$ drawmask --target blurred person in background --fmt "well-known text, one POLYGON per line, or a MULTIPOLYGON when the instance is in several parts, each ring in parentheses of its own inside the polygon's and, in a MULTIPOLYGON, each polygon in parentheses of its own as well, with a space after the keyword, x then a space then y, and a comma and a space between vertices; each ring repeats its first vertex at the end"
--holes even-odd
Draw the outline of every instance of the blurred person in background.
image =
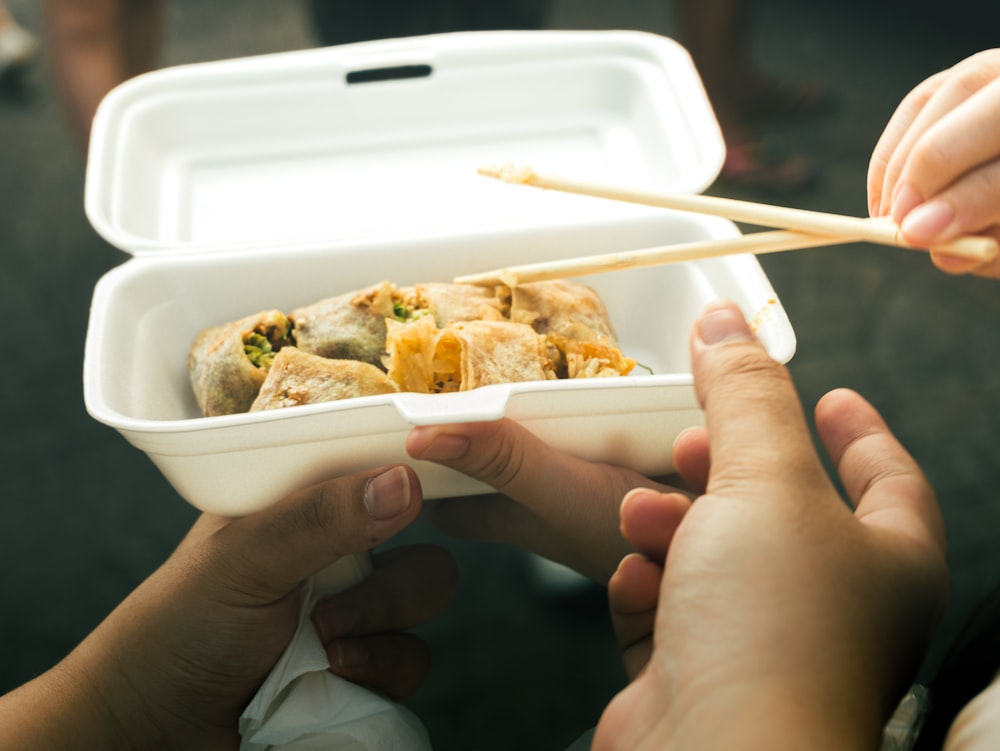
MULTIPOLYGON (((782 119, 812 116, 824 110, 829 104, 828 92, 820 85, 794 82, 765 73, 754 59, 752 48, 752 7, 749 0, 674 0, 680 42, 687 47, 703 80, 727 142, 727 158, 721 175, 729 185, 782 194, 807 187, 818 177, 812 165, 800 155, 781 154, 755 131, 756 122, 766 118, 782 119)), ((437 0, 418 2, 399 0, 371 0, 365 3, 351 3, 334 0, 309 0, 309 8, 319 42, 324 45, 452 31, 539 29, 547 27, 551 5, 547 0, 514 0, 502 4, 484 3, 474 0, 437 0)))
POLYGON ((33 59, 37 51, 38 43, 35 37, 19 25, 3 1, 0 0, 0 78, 5 75, 26 65, 33 59))
MULTIPOLYGON (((818 177, 812 165, 800 155, 784 154, 759 134, 757 126, 762 119, 785 119, 812 116, 828 107, 829 97, 823 86, 789 81, 764 72, 752 58, 752 7, 749 0, 674 0, 680 41, 687 47, 704 82, 726 140, 727 154, 721 177, 729 186, 783 194, 807 187, 818 177)), ((80 146, 88 144, 92 119, 100 101, 115 85, 158 66, 164 28, 165 6, 163 0, 43 0, 55 80, 80 146)), ((459 31, 546 28, 551 8, 550 0, 513 0, 499 5, 471 0, 427 0, 418 3, 401 0, 371 0, 362 4, 333 0, 308 0, 307 6, 319 42, 327 46, 375 39, 459 31)), ((0 43, 0 70, 3 66, 3 47, 0 43)), ((4 16, 0 5, 0 27, 4 16)))
MULTIPOLYGON (((128 79, 158 67, 165 21, 165 3, 161 0, 43 0, 55 79, 78 141, 84 149, 88 143, 92 121, 99 103, 111 89, 128 79)), ((463 30, 540 27, 547 13, 548 3, 517 0, 500 5, 467 1, 405 3, 400 0, 384 0, 361 3, 345 3, 328 0, 310 0, 309 7, 320 42, 327 45, 381 38, 463 30)))
POLYGON ((759 134, 761 122, 813 116, 826 110, 830 104, 828 92, 819 84, 791 81, 765 72, 755 60, 752 47, 753 7, 750 0, 674 0, 679 39, 689 51, 702 79, 720 124, 727 146, 727 155, 721 177, 728 185, 766 192, 786 193, 808 187, 818 176, 812 164, 800 155, 782 153, 759 134))
POLYGON ((164 26, 165 6, 162 0, 44 0, 48 44, 52 60, 54 78, 79 144, 85 149, 89 141, 91 125, 98 104, 113 87, 134 76, 152 70, 158 66, 164 26))

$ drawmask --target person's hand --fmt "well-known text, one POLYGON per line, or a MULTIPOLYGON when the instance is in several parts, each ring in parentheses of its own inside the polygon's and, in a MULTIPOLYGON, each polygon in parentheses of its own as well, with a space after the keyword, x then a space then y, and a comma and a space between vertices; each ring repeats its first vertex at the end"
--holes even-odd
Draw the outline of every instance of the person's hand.
MULTIPOLYGON (((292 637, 298 620, 301 583, 346 555, 367 551, 406 527, 419 513, 423 502, 418 480, 411 467, 392 466, 332 480, 307 489, 253 515, 235 519, 203 515, 167 562, 136 589, 62 664, 0 701, 5 739, 24 738, 24 748, 238 748, 237 719, 292 637), (70 733, 75 743, 61 747, 59 733, 70 733)), ((373 572, 367 580, 318 604, 312 615, 336 673, 399 699, 411 695, 428 670, 429 656, 423 641, 402 631, 439 614, 457 588, 457 569, 447 552, 431 546, 396 547, 373 557, 373 572)))
POLYGON ((630 672, 639 676, 611 702, 598 724, 594 751, 705 748, 878 748, 881 728, 914 676, 946 598, 945 536, 936 498, 917 465, 896 440, 872 406, 851 390, 832 391, 816 407, 816 428, 840 476, 851 506, 844 503, 817 456, 789 374, 755 341, 739 309, 729 304, 714 304, 701 316, 692 334, 692 360, 697 393, 706 413, 707 431, 691 429, 674 446, 695 485, 705 485, 675 530, 672 520, 682 499, 645 490, 629 492, 620 509, 623 532, 645 555, 626 558, 608 586, 615 620, 630 672))
MULTIPOLYGON (((900 226, 904 240, 924 248, 966 234, 984 234, 1000 239, 1000 130, 995 126, 1000 118, 1000 48, 978 53, 919 84, 898 106, 873 151, 868 172, 868 199, 871 216, 891 216, 900 226)), ((1000 278, 1000 258, 984 264, 934 252, 930 256, 937 267, 951 274, 970 273, 983 277, 1000 278)))
POLYGON ((495 488, 500 493, 428 502, 426 511, 435 523, 449 535, 483 542, 512 544, 567 566, 604 585, 623 557, 633 549, 618 532, 618 509, 622 496, 634 487, 649 487, 668 491, 671 487, 625 468, 578 459, 552 448, 518 423, 505 419, 493 422, 414 427, 407 439, 406 448, 412 458, 432 461, 464 473, 495 488))

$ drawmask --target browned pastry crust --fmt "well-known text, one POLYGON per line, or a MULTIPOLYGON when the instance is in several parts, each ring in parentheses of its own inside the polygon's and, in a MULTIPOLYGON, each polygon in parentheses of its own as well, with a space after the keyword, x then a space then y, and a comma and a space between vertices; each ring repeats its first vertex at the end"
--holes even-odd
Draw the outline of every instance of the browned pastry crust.
POLYGON ((246 412, 254 400, 267 375, 266 367, 257 366, 247 357, 244 340, 255 334, 279 342, 288 332, 288 319, 279 310, 268 310, 229 323, 207 328, 198 335, 188 354, 188 370, 196 400, 204 415, 209 416, 246 412))
POLYGON ((323 300, 306 307, 294 310, 288 316, 293 323, 296 346, 304 352, 330 358, 361 360, 380 367, 385 348, 386 327, 385 320, 394 316, 394 306, 398 298, 395 287, 386 280, 372 287, 323 300))
POLYGON ((257 397, 251 406, 249 411, 258 411, 372 395, 397 392, 398 387, 382 370, 368 363, 356 360, 330 359, 303 352, 295 347, 285 347, 278 352, 257 397))
POLYGON ((402 291, 402 302, 408 310, 426 311, 433 317, 437 327, 443 327, 451 322, 481 320, 502 320, 508 318, 509 308, 509 299, 505 299, 498 295, 498 289, 461 284, 441 283, 421 283, 402 291))
POLYGON ((557 377, 548 356, 547 341, 529 326, 505 321, 464 321, 451 323, 440 330, 429 317, 409 323, 390 321, 388 326, 386 362, 389 376, 400 385, 401 390, 423 393, 442 393, 468 390, 489 384, 551 379, 557 377))
MULTIPOLYGON (((579 363, 580 347, 572 357, 567 351, 567 344, 579 342, 595 342, 617 349, 617 340, 605 304, 598 294, 590 287, 566 280, 553 280, 523 284, 512 288, 510 320, 527 324, 549 338, 550 356, 560 378, 580 377, 583 373, 596 375, 593 365, 579 363), (577 360, 571 373, 570 360, 577 360)), ((605 368, 601 368, 602 375, 610 374, 605 368)))
POLYGON ((519 285, 512 289, 510 317, 512 321, 529 324, 540 334, 553 334, 567 338, 585 341, 605 341, 612 345, 616 344, 616 338, 605 304, 598 294, 590 287, 565 280, 553 280, 519 285))

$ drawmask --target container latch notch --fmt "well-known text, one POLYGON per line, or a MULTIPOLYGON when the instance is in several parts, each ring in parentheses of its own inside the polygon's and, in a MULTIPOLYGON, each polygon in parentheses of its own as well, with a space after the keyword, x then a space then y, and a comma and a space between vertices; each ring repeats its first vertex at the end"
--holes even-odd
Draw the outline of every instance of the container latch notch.
POLYGON ((432 66, 425 64, 409 64, 349 71, 346 75, 346 83, 351 84, 370 83, 384 81, 430 77, 433 71, 432 66))

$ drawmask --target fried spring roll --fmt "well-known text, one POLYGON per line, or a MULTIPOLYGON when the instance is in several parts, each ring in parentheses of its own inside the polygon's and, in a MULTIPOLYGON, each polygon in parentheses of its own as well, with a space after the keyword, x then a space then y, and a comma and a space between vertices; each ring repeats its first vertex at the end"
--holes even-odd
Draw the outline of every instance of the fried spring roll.
POLYGON ((553 280, 519 285, 513 288, 510 315, 512 320, 526 324, 547 337, 550 344, 550 357, 560 378, 594 377, 626 374, 634 368, 636 362, 625 357, 618 348, 617 338, 604 302, 591 287, 567 280, 553 280))
POLYGON ((426 313, 431 315, 438 327, 442 328, 451 322, 478 320, 502 320, 507 318, 509 311, 509 299, 501 299, 496 288, 488 288, 462 284, 440 283, 422 283, 402 290, 402 307, 397 309, 397 319, 406 320, 414 318, 426 313))
POLYGON ((381 368, 385 347, 386 328, 385 319, 394 317, 394 307, 398 300, 398 292, 387 280, 368 288, 329 298, 291 312, 289 316, 294 325, 295 344, 301 351, 329 358, 361 360, 381 368))
POLYGON ((540 334, 551 334, 582 341, 603 341, 616 346, 617 340, 605 304, 595 290, 588 286, 566 280, 553 280, 518 285, 512 289, 510 317, 512 321, 528 324, 540 334))
POLYGON ((397 386, 382 370, 368 363, 354 360, 330 359, 303 352, 295 347, 285 347, 278 352, 257 397, 251 406, 250 411, 268 410, 300 405, 334 401, 356 397, 397 392, 397 386))
POLYGON ((206 416, 222 415, 246 412, 256 397, 276 353, 289 343, 290 321, 278 310, 269 310, 228 323, 207 328, 199 333, 188 354, 188 368, 192 386, 198 406, 206 416))
POLYGON ((396 381, 402 390, 423 393, 444 393, 469 390, 491 384, 554 379, 556 375, 549 358, 546 340, 527 325, 501 321, 468 321, 452 323, 439 330, 429 317, 409 323, 388 322, 387 363, 389 377, 396 381))

